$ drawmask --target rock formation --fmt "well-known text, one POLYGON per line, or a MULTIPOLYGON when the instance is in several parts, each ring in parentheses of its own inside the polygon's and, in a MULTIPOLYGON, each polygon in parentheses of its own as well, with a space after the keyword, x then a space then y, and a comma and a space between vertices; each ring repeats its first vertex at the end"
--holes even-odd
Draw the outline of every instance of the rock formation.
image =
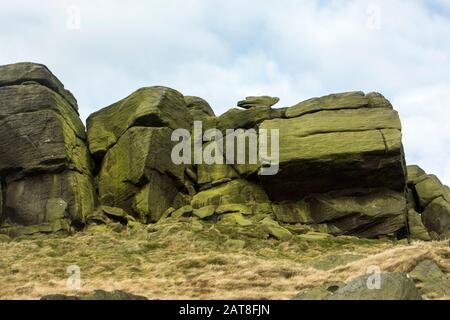
MULTIPOLYGON (((448 237, 450 210, 450 189, 442 185, 436 177, 428 175, 416 166, 406 168, 402 144, 400 118, 388 100, 378 93, 349 92, 310 99, 288 108, 271 108, 280 99, 272 97, 248 97, 235 108, 217 117, 208 103, 199 97, 186 96, 175 90, 159 86, 142 88, 123 99, 92 114, 87 121, 87 134, 78 116, 76 100, 45 66, 27 63, 0 67, 0 200, 1 232, 12 234, 58 231, 81 227, 87 223, 114 219, 131 223, 154 223, 161 219, 192 216, 217 222, 228 221, 240 228, 252 228, 261 236, 289 240, 297 227, 306 227, 313 232, 374 238, 380 236, 411 237, 424 240, 448 237), (226 129, 279 130, 279 172, 275 175, 262 175, 265 163, 225 164, 175 164, 170 157, 175 143, 171 138, 173 130, 183 128, 193 133, 194 121, 202 121, 203 129, 217 128, 224 135, 223 140, 205 142, 201 147, 205 150, 213 149, 228 138, 226 129)), ((225 155, 217 152, 216 156, 225 160, 225 155)))
POLYGON ((78 116, 76 100, 45 66, 28 63, 0 66, 0 154, 1 206, 0 210, 1 216, 2 232, 14 234, 68 230, 71 226, 80 227, 84 224, 86 214, 93 210, 95 203, 95 195, 93 187, 91 158, 85 142, 86 136, 84 127, 78 116))

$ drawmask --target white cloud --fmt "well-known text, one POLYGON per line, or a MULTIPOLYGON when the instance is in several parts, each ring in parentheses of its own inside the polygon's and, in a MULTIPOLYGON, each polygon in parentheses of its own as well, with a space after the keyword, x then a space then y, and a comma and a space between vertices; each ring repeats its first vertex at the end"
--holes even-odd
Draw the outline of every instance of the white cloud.
POLYGON ((400 112, 403 120, 407 160, 423 166, 429 171, 437 174, 450 185, 450 149, 448 145, 450 134, 444 123, 449 121, 450 89, 450 0, 427 1, 423 0, 321 1, 222 0, 152 1, 86 0, 33 2, 26 0, 3 0, 0 12, 0 64, 22 61, 36 61, 48 65, 53 71, 77 97, 83 119, 92 112, 124 97, 139 87, 160 84, 175 88, 186 94, 198 95, 209 101, 218 114, 235 105, 236 101, 249 94, 269 94, 281 97, 280 105, 288 106, 307 98, 334 92, 354 90, 378 91, 386 95, 400 112), (66 27, 68 16, 67 7, 78 4, 81 12, 81 30, 71 30, 66 27))

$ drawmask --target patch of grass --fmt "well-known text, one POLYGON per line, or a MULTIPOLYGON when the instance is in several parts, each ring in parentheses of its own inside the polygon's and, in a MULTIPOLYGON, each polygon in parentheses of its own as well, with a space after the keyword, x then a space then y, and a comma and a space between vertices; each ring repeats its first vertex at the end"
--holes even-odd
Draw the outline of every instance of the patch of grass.
POLYGON ((1 257, 0 290, 0 299, 36 299, 46 294, 61 293, 74 294, 66 289, 67 267, 74 264, 80 267, 82 283, 81 291, 86 292, 101 289, 110 291, 118 289, 156 299, 288 299, 300 289, 315 286, 324 282, 345 281, 365 273, 368 265, 378 265, 384 271, 409 271, 422 259, 433 259, 449 273, 450 267, 449 262, 450 250, 446 242, 414 243, 410 245, 385 241, 341 237, 315 241, 307 241, 296 238, 286 242, 266 238, 255 230, 224 224, 215 224, 190 218, 180 220, 166 219, 156 224, 123 229, 118 233, 101 226, 92 227, 68 237, 63 235, 44 235, 14 239, 9 242, 0 242, 1 257), (245 247, 228 247, 225 242, 230 239, 245 241, 245 247))

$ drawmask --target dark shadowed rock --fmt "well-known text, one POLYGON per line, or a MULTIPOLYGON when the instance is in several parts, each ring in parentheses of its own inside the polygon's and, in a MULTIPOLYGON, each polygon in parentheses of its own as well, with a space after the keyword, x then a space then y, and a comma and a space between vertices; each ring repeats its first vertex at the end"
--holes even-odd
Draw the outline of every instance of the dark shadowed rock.
MULTIPOLYGON (((410 217, 410 221, 414 222, 417 227, 418 224, 419 228, 410 225, 412 238, 416 237, 415 232, 419 231, 423 236, 424 234, 420 227, 419 216, 432 239, 444 239, 450 237, 450 188, 443 185, 439 179, 434 175, 428 175, 419 166, 408 166, 408 206, 410 210, 418 211, 410 217)), ((420 238, 427 238, 426 237, 418 237, 420 238)))
POLYGON ((0 232, 14 236, 42 232, 52 232, 71 229, 71 225, 79 227, 85 223, 85 216, 93 211, 96 199, 93 183, 91 158, 85 142, 86 137, 84 126, 78 116, 76 109, 76 101, 72 96, 45 66, 27 63, 0 67, 0 140, 0 181, 2 185, 1 225, 0 232))
POLYGON ((95 196, 90 177, 74 171, 66 171, 60 174, 55 173, 42 174, 29 176, 19 180, 8 182, 5 193, 4 216, 12 223, 26 226, 44 223, 50 223, 62 219, 67 218, 71 221, 79 223, 83 223, 86 215, 94 210, 95 196))
POLYGON ((425 209, 435 198, 442 197, 448 202, 450 202, 450 189, 442 185, 441 181, 434 175, 426 175, 428 176, 423 176, 421 180, 415 184, 415 190, 417 194, 420 206, 425 209))

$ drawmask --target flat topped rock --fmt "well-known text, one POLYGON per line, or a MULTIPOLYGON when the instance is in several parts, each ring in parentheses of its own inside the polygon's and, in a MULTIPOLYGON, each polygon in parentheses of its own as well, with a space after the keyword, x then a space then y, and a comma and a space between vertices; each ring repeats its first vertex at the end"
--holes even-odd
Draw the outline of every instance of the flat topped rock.
POLYGON ((47 87, 60 95, 76 110, 78 110, 77 101, 70 91, 66 90, 63 85, 51 72, 47 67, 41 64, 27 62, 18 63, 0 66, 0 87, 35 82, 47 87))
POLYGON ((262 96, 250 96, 245 98, 245 100, 239 101, 237 105, 242 108, 247 109, 253 108, 256 107, 270 107, 274 105, 279 102, 280 99, 278 97, 262 96))
POLYGON ((386 108, 391 109, 393 108, 390 102, 381 94, 374 92, 366 94, 360 91, 356 91, 354 92, 348 92, 331 94, 321 97, 312 98, 297 104, 287 109, 286 113, 286 117, 289 118, 299 117, 306 114, 327 110, 358 109, 363 108, 386 108))
POLYGON ((104 155, 118 140, 129 128, 137 126, 146 127, 167 127, 173 129, 183 128, 190 129, 192 122, 192 118, 189 112, 183 95, 177 91, 170 88, 158 86, 141 88, 125 98, 90 115, 87 120, 87 133, 90 151, 94 155, 104 155))

